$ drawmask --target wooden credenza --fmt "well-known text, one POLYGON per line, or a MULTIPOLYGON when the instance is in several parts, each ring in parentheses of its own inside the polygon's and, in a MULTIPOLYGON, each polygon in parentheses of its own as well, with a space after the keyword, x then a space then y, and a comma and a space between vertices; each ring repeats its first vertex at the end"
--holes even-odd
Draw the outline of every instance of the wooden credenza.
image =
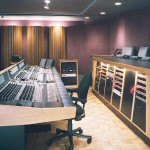
POLYGON ((109 56, 105 57, 104 56, 100 57, 93 57, 92 60, 93 64, 92 71, 92 89, 94 94, 107 106, 136 133, 146 142, 150 144, 150 63, 138 61, 116 58, 112 56, 108 57, 109 56))

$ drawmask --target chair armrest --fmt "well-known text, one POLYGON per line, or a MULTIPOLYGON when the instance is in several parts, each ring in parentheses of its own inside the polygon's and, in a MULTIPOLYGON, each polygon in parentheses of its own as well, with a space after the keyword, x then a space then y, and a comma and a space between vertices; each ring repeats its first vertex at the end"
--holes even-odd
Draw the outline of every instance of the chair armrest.
POLYGON ((67 88, 68 93, 69 92, 73 92, 71 93, 76 92, 76 94, 78 89, 76 88, 67 88))
POLYGON ((85 104, 87 101, 87 99, 83 99, 78 97, 72 97, 72 100, 76 102, 82 102, 80 103, 85 104))

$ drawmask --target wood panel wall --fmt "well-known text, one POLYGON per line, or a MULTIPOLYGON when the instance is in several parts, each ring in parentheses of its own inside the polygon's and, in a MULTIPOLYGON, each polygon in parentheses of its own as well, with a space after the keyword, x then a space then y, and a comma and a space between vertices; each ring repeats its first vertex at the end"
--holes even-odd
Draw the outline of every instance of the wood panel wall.
POLYGON ((45 48, 44 41, 44 27, 33 27, 29 26, 28 28, 27 26, 27 63, 31 65, 38 65, 39 63, 41 58, 44 58, 44 46, 45 48))
POLYGON ((5 26, 7 27, 2 27, 1 32, 1 55, 0 57, 1 67, 4 68, 8 67, 10 64, 12 54, 13 55, 18 55, 22 56, 22 27, 18 26, 5 26))
POLYGON ((49 30, 49 38, 50 36, 49 41, 49 58, 54 59, 55 61, 55 65, 58 70, 59 68, 59 59, 65 59, 66 57, 66 46, 65 42, 66 44, 65 33, 65 29, 64 27, 56 26, 54 27, 50 27, 49 30))
POLYGON ((59 68, 59 59, 65 59, 66 57, 66 47, 65 28, 63 27, 49 27, 29 26, 25 27, 19 26, 3 26, 1 27, 0 28, 1 29, 0 36, 0 68, 5 68, 9 66, 11 61, 11 56, 14 55, 19 55, 23 58, 26 58, 27 64, 32 65, 38 65, 40 61, 41 58, 51 58, 55 60, 56 69, 57 68, 59 68), (26 32, 23 32, 25 28, 26 32))

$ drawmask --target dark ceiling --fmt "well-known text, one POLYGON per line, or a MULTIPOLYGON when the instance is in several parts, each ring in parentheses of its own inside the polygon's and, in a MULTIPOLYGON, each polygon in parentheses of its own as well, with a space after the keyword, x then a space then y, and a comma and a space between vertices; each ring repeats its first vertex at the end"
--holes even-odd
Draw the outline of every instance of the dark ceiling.
POLYGON ((44 4, 45 6, 44 0, 0 0, 0 15, 30 15, 49 16, 75 16, 83 18, 83 17, 88 16, 93 20, 98 19, 111 17, 122 13, 145 8, 150 8, 150 0, 118 0, 119 2, 121 1, 123 5, 119 6, 115 6, 114 4, 116 0, 50 0, 49 9, 44 9, 44 4), (106 11, 106 15, 100 15, 101 10, 102 11, 106 11))

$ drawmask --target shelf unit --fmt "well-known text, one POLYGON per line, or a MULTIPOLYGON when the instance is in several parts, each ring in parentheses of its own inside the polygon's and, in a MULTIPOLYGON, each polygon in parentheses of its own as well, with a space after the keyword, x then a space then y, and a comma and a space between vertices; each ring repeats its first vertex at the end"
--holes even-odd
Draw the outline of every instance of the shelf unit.
POLYGON ((106 80, 105 95, 104 96, 106 100, 110 102, 111 100, 112 93, 112 89, 114 81, 114 75, 115 71, 114 73, 115 69, 114 66, 107 65, 108 67, 106 80))
POLYGON ((137 77, 135 86, 134 99, 134 111, 133 111, 134 113, 133 114, 132 121, 145 132, 146 132, 146 75, 138 73, 137 72, 137 77))
POLYGON ((63 82, 65 86, 77 86, 78 84, 78 61, 77 59, 73 60, 60 59, 60 75, 63 82))
POLYGON ((110 60, 112 59, 105 60, 105 57, 100 58, 102 57, 96 58, 96 57, 92 59, 93 66, 92 71, 92 90, 95 95, 109 108, 134 131, 146 142, 150 145, 150 97, 150 69, 145 69, 140 67, 134 66, 128 64, 112 61, 114 60, 113 58, 111 62, 110 60))
POLYGON ((98 84, 99 88, 99 95, 100 93, 103 97, 105 94, 105 88, 106 84, 107 72, 107 65, 106 65, 103 63, 101 63, 100 77, 99 82, 99 86, 98 84))
POLYGON ((124 79, 125 69, 120 68, 116 67, 115 69, 115 73, 113 82, 112 93, 112 105, 114 106, 119 110, 120 110, 122 98, 123 92, 124 83, 124 79))

